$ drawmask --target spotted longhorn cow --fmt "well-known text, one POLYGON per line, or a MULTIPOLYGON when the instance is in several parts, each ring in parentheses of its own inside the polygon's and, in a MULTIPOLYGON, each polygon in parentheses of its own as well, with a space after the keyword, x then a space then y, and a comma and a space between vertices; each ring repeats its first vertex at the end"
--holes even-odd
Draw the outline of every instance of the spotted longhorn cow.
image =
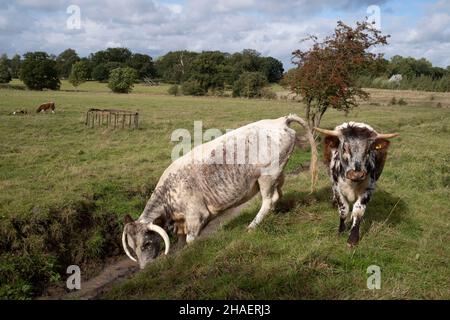
POLYGON ((328 168, 328 172, 332 183, 333 201, 338 207, 340 216, 339 233, 343 233, 346 229, 346 222, 350 208, 349 207, 349 202, 353 204, 351 217, 352 221, 350 234, 347 242, 350 248, 358 244, 360 236, 359 229, 360 223, 373 193, 377 182, 383 170, 387 155, 387 151, 390 144, 389 139, 398 136, 398 133, 388 134, 384 134, 378 133, 370 126, 364 123, 348 122, 337 126, 334 130, 330 130, 315 128, 316 131, 325 135, 324 144, 324 161, 328 168))
MULTIPOLYGON (((284 182, 283 169, 296 145, 296 133, 288 126, 292 122, 297 122, 307 129, 308 126, 304 120, 295 115, 289 115, 278 119, 262 120, 231 131, 211 141, 196 147, 186 154, 174 161, 164 172, 139 218, 135 222, 128 214, 125 218, 122 239, 123 248, 130 259, 138 262, 141 268, 158 255, 160 248, 160 239, 164 239, 165 255, 169 252, 170 243, 168 233, 178 234, 179 241, 190 243, 198 236, 205 225, 220 214, 248 201, 260 192, 262 200, 260 210, 247 228, 253 229, 262 221, 281 196, 281 188, 284 182)), ((310 130, 306 130, 310 143, 314 143, 310 130)))

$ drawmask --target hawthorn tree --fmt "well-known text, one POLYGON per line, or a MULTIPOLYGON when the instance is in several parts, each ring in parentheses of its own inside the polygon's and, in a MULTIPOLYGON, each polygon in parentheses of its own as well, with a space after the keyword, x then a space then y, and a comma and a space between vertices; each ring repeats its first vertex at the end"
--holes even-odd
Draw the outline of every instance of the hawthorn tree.
MULTIPOLYGON (((313 41, 312 47, 307 50, 294 50, 292 61, 297 67, 289 75, 285 82, 291 91, 301 95, 306 106, 305 111, 305 118, 308 123, 311 136, 313 136, 313 128, 318 127, 325 112, 330 108, 348 112, 357 105, 357 98, 368 99, 368 94, 359 87, 357 81, 358 75, 362 72, 374 68, 382 57, 382 54, 376 54, 370 51, 375 45, 387 45, 388 35, 382 35, 380 30, 376 29, 373 24, 366 21, 356 23, 355 27, 349 26, 338 20, 334 33, 320 42, 317 37, 311 36, 305 39, 313 41)), ((317 176, 317 151, 314 145, 312 152, 311 171, 313 172, 312 185, 314 186, 317 176)))

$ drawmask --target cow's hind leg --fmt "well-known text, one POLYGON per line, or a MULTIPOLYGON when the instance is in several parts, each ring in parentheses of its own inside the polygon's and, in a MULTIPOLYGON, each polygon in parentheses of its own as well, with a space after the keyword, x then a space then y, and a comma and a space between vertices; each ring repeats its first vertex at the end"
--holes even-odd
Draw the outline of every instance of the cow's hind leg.
POLYGON ((262 199, 262 204, 260 209, 253 221, 252 221, 248 227, 249 230, 256 228, 264 218, 268 214, 280 197, 277 186, 277 182, 278 178, 274 179, 273 176, 268 175, 266 176, 262 176, 258 181, 262 199))
POLYGON ((276 186, 279 198, 280 200, 283 196, 282 188, 283 186, 285 181, 285 177, 283 173, 281 173, 277 181, 276 186))

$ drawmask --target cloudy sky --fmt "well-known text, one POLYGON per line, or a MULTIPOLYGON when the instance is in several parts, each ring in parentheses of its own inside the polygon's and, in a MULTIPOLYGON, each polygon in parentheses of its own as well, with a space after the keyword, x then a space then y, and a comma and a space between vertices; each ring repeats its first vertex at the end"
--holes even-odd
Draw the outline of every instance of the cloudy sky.
POLYGON ((74 49, 82 56, 109 47, 125 46, 136 52, 146 53, 156 57, 170 50, 185 49, 198 51, 205 50, 218 50, 234 52, 247 48, 255 49, 265 55, 270 55, 282 60, 286 68, 291 67, 290 56, 292 51, 303 46, 299 41, 309 34, 323 36, 329 33, 339 19, 349 24, 367 17, 376 21, 383 32, 391 35, 390 44, 381 50, 389 57, 396 54, 417 57, 425 57, 440 67, 450 66, 450 0, 444 0, 304 0, 155 0, 18 0, 12 1, 0 0, 0 53, 13 54, 41 50, 56 54, 69 47, 74 49))

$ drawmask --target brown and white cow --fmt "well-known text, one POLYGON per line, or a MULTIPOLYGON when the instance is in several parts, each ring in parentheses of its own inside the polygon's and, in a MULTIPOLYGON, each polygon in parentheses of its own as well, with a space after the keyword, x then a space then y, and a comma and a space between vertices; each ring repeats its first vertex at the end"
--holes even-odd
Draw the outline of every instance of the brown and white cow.
POLYGON ((45 112, 48 110, 51 110, 52 113, 55 113, 55 103, 53 102, 50 102, 42 104, 37 108, 36 113, 45 112))
POLYGON ((315 128, 315 130, 325 135, 324 144, 324 161, 328 168, 328 172, 332 182, 333 200, 337 204, 340 216, 339 233, 345 232, 346 227, 345 222, 349 212, 349 202, 353 204, 352 212, 351 216, 352 220, 350 235, 347 242, 350 247, 355 246, 359 241, 359 227, 367 205, 374 191, 377 181, 382 173, 387 155, 387 151, 390 143, 387 139, 398 136, 398 133, 390 134, 384 134, 378 133, 370 126, 364 123, 348 122, 337 126, 334 130, 330 130, 315 128))

